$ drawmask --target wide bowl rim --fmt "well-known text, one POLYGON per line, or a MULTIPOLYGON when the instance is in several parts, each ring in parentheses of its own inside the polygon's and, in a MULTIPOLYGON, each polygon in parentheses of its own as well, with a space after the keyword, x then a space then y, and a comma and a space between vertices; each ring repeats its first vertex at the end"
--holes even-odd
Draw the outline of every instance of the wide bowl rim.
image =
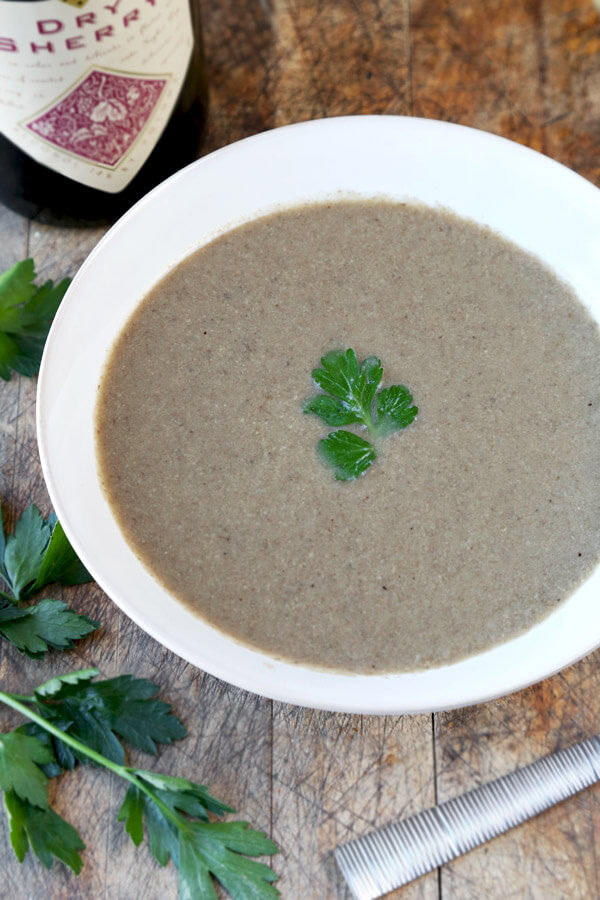
MULTIPOLYGON (((66 447, 57 438, 57 397, 72 387, 72 369, 65 385, 60 379, 66 367, 58 359, 75 339, 78 316, 84 314, 83 300, 89 293, 89 283, 105 265, 104 258, 118 253, 116 246, 141 228, 193 183, 213 178, 216 170, 229 168, 234 172, 269 153, 298 154, 319 154, 319 144, 339 150, 354 138, 360 146, 348 151, 362 161, 376 141, 396 141, 399 154, 403 151, 402 140, 416 149, 408 162, 414 165, 417 152, 441 142, 451 155, 468 148, 473 161, 493 157, 524 170, 523 179, 533 171, 542 184, 551 184, 561 202, 571 197, 575 217, 583 209, 598 228, 596 236, 600 247, 600 192, 590 182, 540 153, 496 135, 452 123, 398 116, 352 116, 307 121, 286 126, 243 139, 203 157, 161 183, 135 205, 104 235, 77 272, 52 326, 40 368, 36 413, 40 458, 51 501, 71 543, 93 577, 118 607, 148 634, 188 662, 236 686, 279 701, 326 710, 367 714, 397 714, 430 712, 476 704, 522 689, 577 661, 600 645, 600 619, 580 630, 578 639, 556 640, 568 621, 563 610, 582 589, 529 631, 497 647, 453 664, 420 672, 379 675, 347 675, 291 664, 251 650, 194 617, 204 638, 212 631, 225 656, 207 658, 206 646, 196 650, 134 598, 135 584, 128 592, 104 563, 101 550, 76 521, 77 492, 65 482, 64 462, 58 460, 66 447), (493 678, 485 678, 486 663, 503 647, 505 672, 493 678), (539 658, 531 656, 534 648, 545 649, 539 658), (549 630, 549 620, 561 619, 549 630), (547 635, 552 635, 549 653, 547 635)), ((181 259, 195 246, 181 241, 181 259)), ((229 228, 237 224, 230 215, 229 228)))

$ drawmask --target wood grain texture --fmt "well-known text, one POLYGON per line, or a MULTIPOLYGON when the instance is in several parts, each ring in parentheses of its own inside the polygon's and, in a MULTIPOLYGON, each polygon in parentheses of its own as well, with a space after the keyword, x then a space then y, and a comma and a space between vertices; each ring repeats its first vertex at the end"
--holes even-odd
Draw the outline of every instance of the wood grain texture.
MULTIPOLYGON (((502 700, 436 716, 370 718, 313 712, 268 701, 230 687, 189 666, 141 632, 94 585, 52 592, 103 623, 103 628, 72 651, 36 664, 0 642, 0 685, 17 691, 67 669, 97 664, 106 676, 126 671, 155 680, 187 725, 190 736, 154 759, 132 754, 140 764, 204 781, 220 796, 279 842, 283 853, 273 861, 285 900, 349 898, 333 864, 332 851, 336 843, 443 800, 598 731, 600 718, 600 653, 537 686, 502 700)), ((512 4, 466 0, 204 0, 204 23, 212 106, 205 152, 267 128, 313 117, 371 113, 415 114, 484 128, 546 152, 598 183, 600 179, 600 22, 591 2, 580 0, 527 0, 512 4)), ((396 893, 397 898, 531 898, 544 900, 600 897, 600 884, 595 847, 600 828, 600 790, 594 788, 396 893)), ((8 846, 5 820, 0 815, 0 898, 111 898, 161 900, 178 897, 174 868, 158 869, 143 847, 136 851, 115 818, 124 788, 105 773, 86 768, 62 778, 53 788, 56 805, 80 830, 88 845, 83 873, 77 880, 58 864, 49 875, 31 857, 19 867, 8 846)), ((0 387, 0 452, 3 502, 10 522, 30 501, 49 511, 35 440, 35 381, 16 378, 0 387)), ((43 278, 73 274, 102 234, 102 229, 54 228, 0 210, 0 264, 4 267, 31 252, 43 278)), ((15 717, 0 709, 0 730, 12 726, 15 717)))
POLYGON ((362 114, 408 114, 410 109, 409 53, 410 55, 408 4, 391 0, 374 0, 358 3, 341 0, 330 2, 325 0, 273 0, 275 34, 278 42, 280 63, 278 67, 276 125, 313 118, 362 114))
MULTIPOLYGON (((11 382, 0 385, 0 487, 4 518, 10 522, 13 514, 13 490, 15 482, 15 462, 17 426, 21 384, 19 379, 13 378, 11 382)), ((29 228, 29 223, 21 217, 0 207, 0 271, 3 271, 27 255, 27 243, 29 228)))
POLYGON ((600 15, 593 5, 572 0, 547 0, 541 4, 542 30, 542 72, 546 152, 553 157, 571 167, 596 184, 600 184, 600 125, 598 115, 600 104, 600 15))
MULTIPOLYGON (((365 833, 378 825, 415 812, 435 802, 431 716, 397 717, 364 717, 318 712, 274 704, 273 731, 273 837, 284 848, 284 855, 275 861, 275 869, 281 874, 285 897, 343 898, 348 896, 331 856, 337 844, 365 833)), ((402 897, 429 900, 438 896, 437 874, 433 873, 402 891, 402 897)))
MULTIPOLYGON (((596 653, 555 677, 510 697, 466 710, 436 716, 436 747, 439 800, 443 801, 598 732, 598 693, 600 655, 596 653)), ((442 873, 442 897, 450 898, 496 898, 501 878, 505 896, 539 898, 586 898, 597 896, 599 887, 595 843, 600 825, 600 790, 595 786, 445 867, 442 873)))
POLYGON ((541 111, 541 81, 539 43, 542 38, 538 8, 535 2, 506 3, 500 0, 477 4, 460 0, 413 0, 411 5, 412 73, 413 114, 455 122, 491 131, 543 151, 541 111))
POLYGON ((275 123, 274 80, 278 65, 273 36, 272 12, 269 0, 257 0, 251 3, 227 0, 217 3, 210 0, 203 6, 203 26, 210 91, 210 109, 208 129, 203 151, 208 152, 231 142, 273 127, 275 123))

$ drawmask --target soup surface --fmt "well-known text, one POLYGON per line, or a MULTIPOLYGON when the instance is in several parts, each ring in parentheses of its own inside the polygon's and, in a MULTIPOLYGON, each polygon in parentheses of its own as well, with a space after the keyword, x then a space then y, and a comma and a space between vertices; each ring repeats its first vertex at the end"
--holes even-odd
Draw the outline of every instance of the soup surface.
POLYGON ((97 411, 97 450, 105 491, 125 536, 141 560, 174 595, 215 626, 243 642, 278 657, 318 667, 363 673, 412 670, 452 662, 515 636, 549 614, 596 565, 600 552, 600 341, 598 327, 574 295, 537 260, 486 229, 441 212, 404 204, 344 201, 283 211, 234 230, 198 251, 169 273, 140 304, 116 343, 101 383, 97 411), (382 385, 404 384, 410 388, 420 412, 411 426, 386 438, 372 467, 355 481, 339 482, 317 454, 318 441, 333 429, 301 409, 315 390, 310 373, 325 353, 350 346, 361 359, 375 354, 385 367, 382 385))

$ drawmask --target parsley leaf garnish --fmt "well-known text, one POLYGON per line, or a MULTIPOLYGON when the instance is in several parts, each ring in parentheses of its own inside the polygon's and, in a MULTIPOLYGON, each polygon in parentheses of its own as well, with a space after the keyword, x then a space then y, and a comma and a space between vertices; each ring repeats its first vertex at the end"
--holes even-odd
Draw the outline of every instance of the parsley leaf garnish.
POLYGON ((326 463, 336 468, 336 480, 351 480, 359 476, 368 469, 376 457, 376 450, 372 444, 354 433, 341 430, 329 434, 326 438, 319 441, 319 452, 326 463))
POLYGON ((384 435, 393 431, 402 429, 411 424, 418 412, 418 408, 412 405, 413 399, 407 388, 401 385, 396 385, 389 388, 381 390, 377 396, 377 428, 379 434, 384 435))
MULTIPOLYGON (((377 392, 383 377, 383 366, 377 357, 367 357, 360 365, 353 349, 328 352, 321 360, 322 368, 313 369, 312 379, 325 392, 308 399, 302 411, 316 415, 331 426, 356 424, 366 428, 373 442, 407 426, 416 418, 418 410, 408 389, 400 384, 377 392)), ((336 480, 352 480, 366 472, 378 455, 374 444, 349 431, 336 431, 319 441, 319 451, 324 461, 336 469, 336 480)))
POLYGON ((32 605, 21 604, 50 583, 73 585, 92 581, 91 577, 76 555, 54 514, 45 519, 33 504, 25 511, 17 522, 13 534, 5 535, 0 509, 0 576, 7 589, 0 591, 0 635, 9 640, 20 650, 32 658, 41 659, 49 648, 64 650, 71 647, 75 641, 98 628, 98 623, 69 609, 62 600, 45 598, 32 605))
POLYGON ((164 867, 171 858, 179 871, 180 897, 190 900, 217 900, 213 877, 237 900, 273 900, 280 895, 271 883, 278 877, 268 866, 249 858, 278 852, 277 846, 264 834, 251 828, 246 822, 215 822, 209 817, 235 811, 211 795, 206 787, 190 780, 127 766, 119 736, 136 748, 156 753, 156 743, 169 743, 186 735, 186 730, 168 704, 156 699, 157 685, 126 675, 94 682, 98 670, 88 669, 55 678, 37 687, 30 697, 0 692, 0 701, 28 717, 29 723, 8 734, 0 734, 0 783, 10 824, 11 843, 20 862, 24 860, 30 845, 42 863, 49 868, 56 857, 78 874, 82 865, 80 851, 86 848, 76 830, 49 807, 47 781, 81 761, 103 766, 127 781, 129 786, 117 816, 137 847, 142 841, 146 830, 152 855, 164 867))
POLYGON ((33 283, 36 277, 33 260, 28 258, 0 274, 0 378, 9 381, 12 371, 28 376, 35 375, 39 370, 44 345, 52 321, 71 280, 65 278, 56 285, 49 281, 38 287, 33 283))
POLYGON ((361 423, 372 429, 371 409, 374 397, 383 375, 383 369, 380 361, 374 357, 366 358, 360 366, 354 350, 350 349, 346 351, 332 351, 320 360, 323 368, 313 370, 312 377, 316 384, 331 397, 319 395, 309 400, 305 407, 305 412, 312 412, 324 419, 330 425, 361 423))

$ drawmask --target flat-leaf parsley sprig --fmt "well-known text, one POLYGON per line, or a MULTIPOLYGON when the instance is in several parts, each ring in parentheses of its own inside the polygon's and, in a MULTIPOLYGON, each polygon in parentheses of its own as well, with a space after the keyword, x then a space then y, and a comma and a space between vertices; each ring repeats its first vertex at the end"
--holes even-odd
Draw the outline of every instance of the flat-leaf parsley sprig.
POLYGON ((28 605, 21 605, 49 584, 75 585, 89 582, 93 579, 78 559, 54 513, 45 520, 35 505, 31 505, 18 520, 12 534, 5 534, 0 508, 0 579, 4 584, 4 589, 0 589, 0 636, 10 641, 22 652, 35 659, 41 659, 49 648, 64 650, 73 646, 74 641, 97 629, 100 623, 70 610, 62 600, 45 598, 28 605))
POLYGON ((302 410, 306 413, 315 414, 331 426, 357 424, 367 429, 372 441, 368 441, 353 432, 343 430, 332 432, 319 442, 319 451, 325 462, 336 469, 336 479, 345 481, 354 479, 365 472, 378 456, 374 443, 393 432, 403 429, 412 423, 418 412, 410 392, 404 385, 396 385, 378 390, 383 377, 382 361, 375 357, 368 357, 359 364, 354 349, 328 352, 321 360, 322 368, 313 369, 312 379, 324 392, 309 399, 302 410))
POLYGON ((216 900, 213 875, 235 900, 273 900, 280 895, 272 883, 277 877, 270 867, 247 857, 275 854, 279 849, 265 834, 251 828, 246 821, 218 822, 209 820, 209 813, 219 816, 235 810, 211 796, 206 787, 186 779, 127 766, 121 739, 144 752, 157 753, 156 743, 168 744, 186 736, 186 729, 167 704, 155 698, 159 688, 151 682, 128 675, 97 681, 98 669, 87 669, 57 677, 37 687, 30 696, 0 692, 0 701, 31 720, 14 731, 0 735, 0 784, 10 825, 10 839, 17 858, 22 862, 31 846, 39 859, 49 869, 56 857, 78 874, 83 866, 80 852, 86 848, 78 832, 49 806, 47 781, 80 762, 100 765, 127 781, 129 787, 117 816, 136 846, 143 841, 145 827, 152 855, 162 867, 172 859, 179 872, 181 900, 216 900))

